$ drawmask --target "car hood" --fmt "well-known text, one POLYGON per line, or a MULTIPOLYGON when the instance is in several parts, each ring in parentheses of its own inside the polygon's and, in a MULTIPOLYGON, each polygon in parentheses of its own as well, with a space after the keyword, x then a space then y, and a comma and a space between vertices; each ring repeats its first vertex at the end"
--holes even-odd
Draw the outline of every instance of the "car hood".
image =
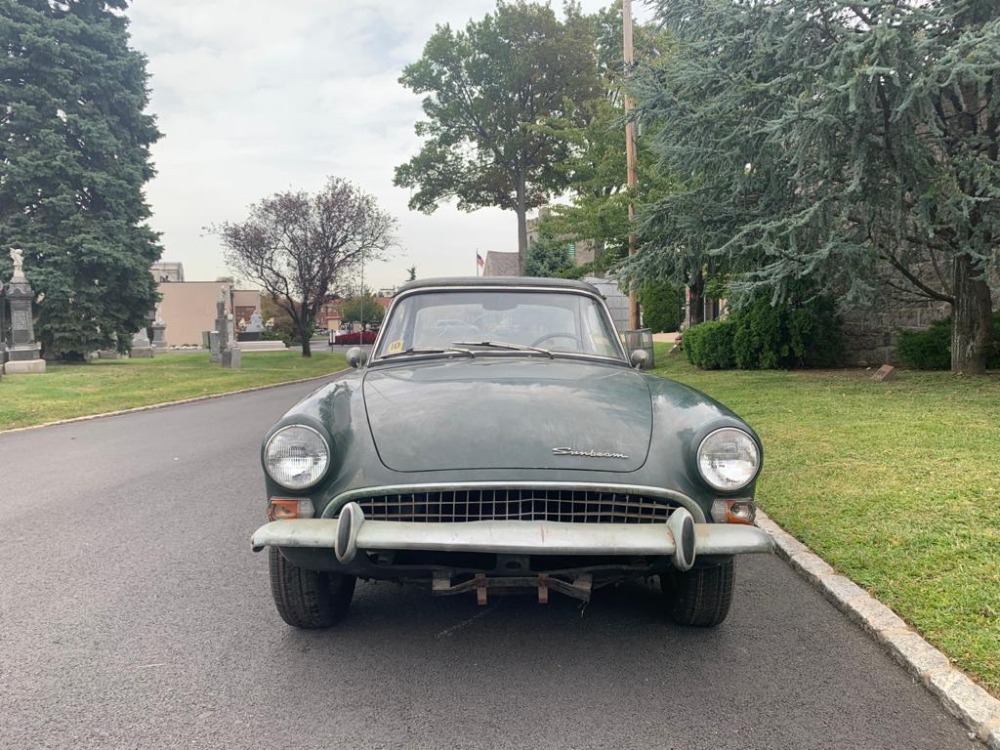
POLYGON ((619 365, 576 360, 500 356, 396 365, 369 370, 364 379, 363 393, 370 428, 380 459, 387 468, 399 472, 493 469, 538 469, 628 472, 639 470, 647 458, 652 425, 651 397, 645 380, 639 373, 619 365))

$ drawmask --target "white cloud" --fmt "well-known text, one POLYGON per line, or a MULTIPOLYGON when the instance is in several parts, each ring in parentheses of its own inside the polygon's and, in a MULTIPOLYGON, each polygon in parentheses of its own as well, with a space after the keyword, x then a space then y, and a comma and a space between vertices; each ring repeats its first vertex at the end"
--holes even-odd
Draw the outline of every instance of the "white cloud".
MULTIPOLYGON (((420 149, 412 127, 421 116, 420 99, 396 82, 404 66, 418 59, 436 25, 447 23, 459 27, 492 11, 495 3, 484 0, 360 0, 286 0, 142 0, 129 10, 133 46, 148 55, 152 91, 150 111, 156 115, 164 137, 152 150, 158 174, 146 189, 154 213, 153 228, 163 233, 164 260, 183 261, 188 279, 210 279, 227 274, 216 238, 202 231, 209 224, 243 218, 250 203, 281 189, 317 190, 331 173, 356 183, 399 219, 401 251, 393 261, 366 268, 366 283, 375 286, 396 285, 406 278, 405 268, 415 264, 419 277, 475 273, 475 251, 516 250, 515 216, 489 208, 466 215, 445 204, 429 217, 406 210, 408 193, 392 186, 393 169, 420 149)), ((586 0, 583 9, 593 12, 608 3, 586 0)))

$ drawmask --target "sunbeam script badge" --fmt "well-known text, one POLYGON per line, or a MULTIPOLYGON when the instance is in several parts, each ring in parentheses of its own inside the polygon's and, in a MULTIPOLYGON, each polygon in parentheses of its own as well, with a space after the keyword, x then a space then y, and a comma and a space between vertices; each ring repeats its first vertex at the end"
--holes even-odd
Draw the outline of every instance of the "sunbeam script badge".
POLYGON ((627 455, 615 452, 606 452, 596 451, 592 449, 584 451, 566 447, 557 447, 552 449, 554 455, 560 455, 581 457, 590 458, 602 458, 629 459, 627 455))

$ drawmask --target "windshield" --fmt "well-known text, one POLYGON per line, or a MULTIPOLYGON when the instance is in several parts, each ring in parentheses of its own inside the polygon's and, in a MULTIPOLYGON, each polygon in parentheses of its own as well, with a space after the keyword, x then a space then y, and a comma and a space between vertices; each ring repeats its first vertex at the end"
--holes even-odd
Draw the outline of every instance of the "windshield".
POLYGON ((479 354, 488 352, 569 353, 623 359, 624 355, 616 332, 602 305, 592 296, 575 292, 498 289, 475 290, 429 290, 414 293, 400 299, 392 308, 373 358, 391 357, 409 353, 447 353, 457 346, 479 354))

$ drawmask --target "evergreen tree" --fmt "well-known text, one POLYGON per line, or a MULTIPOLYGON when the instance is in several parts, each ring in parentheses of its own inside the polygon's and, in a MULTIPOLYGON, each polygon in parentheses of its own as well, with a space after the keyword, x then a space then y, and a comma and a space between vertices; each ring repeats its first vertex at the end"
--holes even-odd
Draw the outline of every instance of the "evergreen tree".
POLYGON ((544 234, 529 245, 527 257, 524 264, 524 275, 534 277, 554 277, 570 267, 572 263, 569 253, 569 241, 544 234))
POLYGON ((777 301, 798 278, 810 278, 850 303, 867 303, 884 291, 878 280, 905 292, 951 303, 953 311, 952 370, 982 373, 990 343, 991 279, 997 279, 1000 227, 1000 6, 993 0, 690 0, 658 0, 658 17, 675 36, 678 51, 641 75, 644 115, 655 124, 662 165, 673 174, 685 175, 685 185, 659 202, 649 220, 657 235, 656 250, 645 257, 646 264, 674 265, 678 258, 724 260, 729 271, 743 271, 747 286, 769 288, 777 301))
POLYGON ((156 235, 145 223, 150 214, 141 189, 154 174, 148 149, 160 136, 152 116, 144 112, 148 102, 145 57, 129 47, 126 0, 0 0, 0 166, 0 247, 24 249, 25 273, 38 295, 36 330, 47 356, 78 358, 93 350, 114 345, 126 350, 133 332, 147 325, 156 301, 156 284, 149 267, 161 255, 156 235))

